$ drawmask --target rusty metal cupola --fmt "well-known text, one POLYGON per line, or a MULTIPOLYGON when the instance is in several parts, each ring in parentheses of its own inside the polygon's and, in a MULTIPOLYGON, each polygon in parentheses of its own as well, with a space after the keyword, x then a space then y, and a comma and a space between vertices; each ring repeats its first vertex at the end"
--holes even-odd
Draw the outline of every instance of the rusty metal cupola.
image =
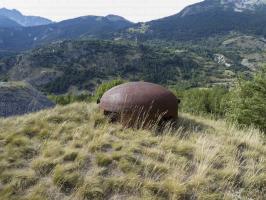
POLYGON ((178 116, 178 106, 180 102, 172 92, 161 86, 156 84, 145 82, 130 82, 115 87, 107 91, 102 97, 100 101, 100 108, 107 114, 115 114, 124 124, 128 124, 130 126, 138 121, 138 123, 148 123, 154 121, 156 121, 159 117, 166 120, 169 119, 176 119, 178 116))

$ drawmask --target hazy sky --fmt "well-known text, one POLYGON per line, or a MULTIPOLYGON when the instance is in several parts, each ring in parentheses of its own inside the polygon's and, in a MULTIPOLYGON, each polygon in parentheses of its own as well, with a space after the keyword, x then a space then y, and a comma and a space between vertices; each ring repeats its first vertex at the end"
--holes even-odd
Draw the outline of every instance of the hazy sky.
POLYGON ((175 14, 179 12, 183 8, 188 5, 201 1, 202 0, 0 0, 0 8, 5 7, 10 9, 13 8, 20 10, 23 14, 30 15, 36 15, 46 17, 56 21, 87 15, 95 15, 104 16, 110 14, 114 14, 122 16, 132 21, 136 22, 143 21, 147 21, 175 14))

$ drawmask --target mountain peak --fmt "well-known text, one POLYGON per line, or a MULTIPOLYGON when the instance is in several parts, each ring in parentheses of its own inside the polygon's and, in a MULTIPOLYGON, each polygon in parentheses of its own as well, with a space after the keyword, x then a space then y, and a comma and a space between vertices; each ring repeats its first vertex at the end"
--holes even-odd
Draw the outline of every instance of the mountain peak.
POLYGON ((8 9, 4 7, 2 8, 0 8, 0 15, 4 16, 8 17, 6 16, 13 14, 11 15, 23 16, 21 12, 16 9, 8 9))
POLYGON ((0 16, 5 17, 13 21, 14 21, 22 26, 26 26, 24 27, 30 26, 34 26, 45 25, 51 23, 52 23, 52 21, 48 19, 36 16, 26 16, 24 15, 19 11, 15 9, 0 8, 0 16))
POLYGON ((115 21, 113 22, 118 21, 128 21, 128 20, 122 17, 117 15, 110 14, 105 17, 105 18, 111 21, 115 21))

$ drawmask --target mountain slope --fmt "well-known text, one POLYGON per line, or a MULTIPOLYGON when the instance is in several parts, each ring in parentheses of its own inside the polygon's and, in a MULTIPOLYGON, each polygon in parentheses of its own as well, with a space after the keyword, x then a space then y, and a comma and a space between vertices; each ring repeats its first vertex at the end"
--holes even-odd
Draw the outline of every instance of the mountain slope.
POLYGON ((114 199, 153 199, 157 200, 180 199, 265 199, 265 169, 266 149, 263 136, 256 130, 251 129, 239 130, 232 126, 228 126, 224 121, 215 121, 183 114, 178 123, 178 130, 166 130, 159 134, 154 130, 141 130, 125 129, 117 124, 109 124, 95 104, 88 104, 80 103, 48 110, 20 117, 0 120, 0 149, 1 165, 0 178, 1 182, 0 195, 2 200, 21 199, 64 200, 71 199, 75 200, 114 199))
POLYGON ((57 43, 33 50, 17 56, 17 61, 9 71, 8 76, 10 80, 24 80, 29 82, 35 86, 42 89, 47 92, 58 93, 63 93, 68 91, 72 87, 79 89, 85 89, 92 91, 101 81, 119 77, 131 80, 144 80, 164 84, 181 84, 184 82, 190 82, 194 78, 195 83, 203 83, 199 80, 204 69, 199 66, 197 59, 193 59, 192 55, 186 52, 178 52, 174 49, 170 49, 158 47, 153 47, 146 45, 139 45, 127 43, 92 40, 84 41, 66 41, 57 43))
POLYGON ((199 42, 171 44, 158 45, 138 44, 134 43, 117 41, 85 40, 74 40, 59 42, 29 51, 13 57, 3 57, 0 61, 0 77, 2 80, 27 81, 48 93, 64 93, 71 89, 85 90, 93 91, 96 86, 101 82, 119 77, 130 80, 143 80, 166 85, 185 87, 211 86, 216 84, 229 86, 235 81, 240 72, 250 78, 251 74, 265 64, 266 54, 266 39, 245 35, 233 34, 222 37, 215 37, 199 42))
POLYGON ((0 17, 0 28, 9 28, 20 27, 20 25, 16 22, 12 20, 11 20, 8 18, 1 16, 0 17))
POLYGON ((34 16, 25 16, 19 12, 20 11, 14 9, 12 10, 7 9, 5 8, 1 8, 0 11, 0 16, 2 16, 10 19, 25 27, 34 26, 44 25, 52 23, 52 21, 48 19, 42 17, 34 16))
POLYGON ((7 117, 17 115, 22 115, 28 113, 35 112, 44 109, 50 108, 54 106, 54 104, 38 91, 32 87, 28 84, 19 82, 7 82, 9 83, 4 82, 0 82, 0 117, 7 117))
POLYGON ((183 87, 187 88, 191 87, 221 85, 230 86, 240 74, 249 77, 256 71, 265 64, 266 56, 266 40, 261 37, 233 33, 228 35, 212 37, 204 40, 190 42, 176 43, 161 43, 157 45, 139 44, 134 43, 117 41, 85 40, 72 40, 59 42, 29 51, 23 53, 16 56, 3 56, 0 60, 0 80, 12 80, 17 81, 24 80, 29 82, 40 89, 50 93, 64 93, 71 89, 88 90, 92 92, 97 85, 103 81, 119 77, 130 80, 144 80, 161 84, 183 87))

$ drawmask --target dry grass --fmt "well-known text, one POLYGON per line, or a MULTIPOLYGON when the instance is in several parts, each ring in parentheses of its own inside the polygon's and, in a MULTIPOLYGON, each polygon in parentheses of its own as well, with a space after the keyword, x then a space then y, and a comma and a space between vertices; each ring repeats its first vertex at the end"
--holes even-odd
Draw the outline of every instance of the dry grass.
POLYGON ((177 130, 166 129, 160 133, 156 131, 124 129, 120 125, 109 124, 95 104, 74 104, 20 117, 0 120, 0 200, 20 199, 39 200, 117 199, 257 199, 266 199, 266 155, 265 138, 255 129, 240 130, 221 121, 215 121, 183 114, 179 121, 177 130))

